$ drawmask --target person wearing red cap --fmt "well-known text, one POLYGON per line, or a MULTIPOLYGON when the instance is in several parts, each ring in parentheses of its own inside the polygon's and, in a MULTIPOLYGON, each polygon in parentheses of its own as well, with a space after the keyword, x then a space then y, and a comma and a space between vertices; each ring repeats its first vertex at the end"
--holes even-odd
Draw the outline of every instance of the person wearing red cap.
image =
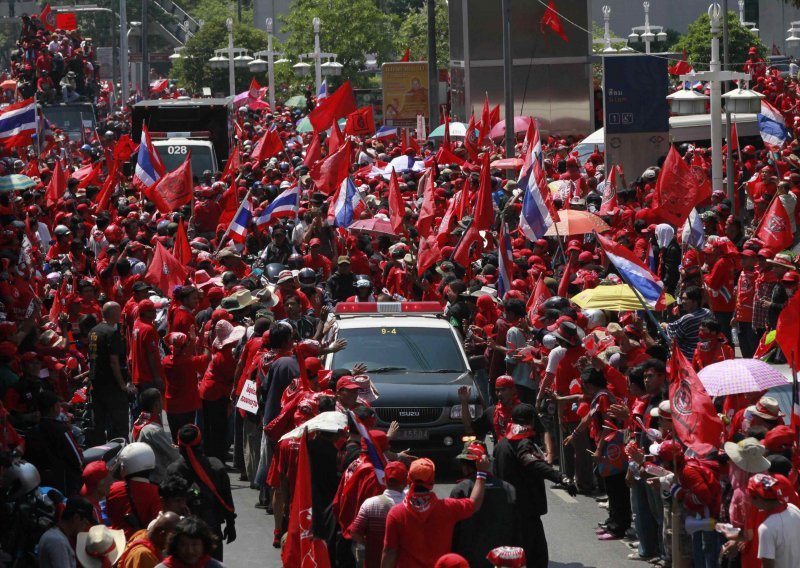
POLYGON ((711 364, 735 358, 735 354, 733 349, 724 336, 717 320, 712 318, 705 318, 700 324, 698 331, 698 340, 692 360, 692 365, 697 372, 711 364))
POLYGON ((468 499, 439 499, 433 491, 435 480, 435 467, 433 462, 426 458, 416 459, 409 467, 408 481, 410 488, 402 503, 392 508, 388 513, 381 568, 428 568, 434 565, 439 558, 451 550, 453 530, 456 523, 469 517, 481 509, 484 498, 486 480, 490 466, 489 459, 485 456, 476 463, 477 472, 474 489, 468 499))
POLYGON ((82 473, 83 485, 80 490, 79 494, 90 502, 94 509, 95 524, 103 524, 103 517, 100 502, 107 498, 113 479, 105 462, 100 460, 87 464, 82 473))
POLYGON ((734 260, 728 252, 728 248, 722 243, 718 243, 706 248, 706 263, 711 267, 708 273, 703 277, 708 299, 709 307, 717 320, 721 331, 730 343, 732 343, 731 330, 731 320, 736 304, 736 299, 734 288, 736 281, 736 266, 734 260))
POLYGON ((759 274, 755 271, 756 257, 756 252, 751 249, 746 248, 741 252, 740 259, 741 270, 738 277, 736 288, 736 305, 734 310, 732 326, 736 327, 742 358, 751 358, 755 352, 757 345, 753 328, 753 310, 756 280, 759 274))
POLYGON ((331 272, 332 263, 330 259, 321 254, 322 246, 322 242, 320 238, 314 237, 309 240, 308 245, 308 253, 303 256, 304 265, 312 269, 321 275, 322 279, 327 280, 331 272))
POLYGON ((138 307, 139 314, 134 324, 131 336, 130 356, 131 362, 130 370, 132 382, 140 392, 148 388, 155 387, 163 390, 163 369, 158 347, 160 338, 154 324, 156 316, 156 308, 151 300, 146 299, 139 302, 138 307))
POLYGON ((511 423, 511 414, 514 407, 520 403, 513 378, 508 375, 501 375, 495 382, 495 395, 497 399, 497 403, 486 408, 481 416, 473 420, 469 408, 470 386, 459 386, 458 393, 462 411, 461 415, 466 435, 476 435, 480 439, 484 438, 491 431, 497 441, 506 435, 507 430, 511 423))
POLYGON ((789 503, 787 495, 776 478, 766 474, 756 474, 748 482, 747 489, 754 506, 767 515, 766 519, 759 525, 757 530, 759 539, 758 556, 764 568, 793 568, 800 565, 800 541, 797 537, 800 533, 800 509, 789 503))

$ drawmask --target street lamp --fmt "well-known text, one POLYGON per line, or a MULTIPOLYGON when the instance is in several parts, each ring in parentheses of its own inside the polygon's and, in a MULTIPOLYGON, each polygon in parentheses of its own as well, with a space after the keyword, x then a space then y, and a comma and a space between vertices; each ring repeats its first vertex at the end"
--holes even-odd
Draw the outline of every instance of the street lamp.
POLYGON ((640 40, 645 43, 646 54, 651 54, 651 43, 655 41, 664 42, 667 40, 667 35, 662 26, 651 25, 649 19, 649 12, 650 4, 646 0, 643 4, 645 15, 645 21, 643 26, 636 26, 632 28, 632 32, 629 36, 629 42, 636 42, 640 40))
POLYGON ((249 63, 250 72, 259 73, 264 71, 268 71, 268 91, 270 108, 275 109, 274 86, 274 57, 277 55, 282 56, 283 54, 273 50, 273 18, 266 18, 266 30, 268 34, 268 43, 267 50, 253 53, 256 58, 249 63), (267 62, 260 58, 267 57, 267 62))
POLYGON ((632 52, 633 50, 627 46, 627 40, 612 36, 612 33, 610 29, 610 19, 611 9, 608 5, 604 5, 602 9, 604 20, 604 38, 593 40, 593 43, 597 45, 603 45, 605 46, 602 51, 604 53, 615 53, 619 50, 611 44, 616 44, 625 43, 625 46, 618 51, 632 52))
POLYGON ((243 48, 236 48, 233 44, 233 20, 229 17, 226 21, 226 26, 228 33, 228 48, 214 49, 214 56, 208 60, 209 66, 213 69, 220 70, 228 68, 229 80, 229 90, 231 96, 235 96, 235 67, 245 68, 254 59, 247 54, 247 50, 243 48))
POLYGON ((785 40, 787 43, 792 44, 800 43, 800 37, 798 37, 797 33, 800 32, 800 21, 792 21, 790 24, 791 27, 786 31, 790 34, 785 40))
POLYGON ((319 93, 322 81, 322 75, 341 75, 343 66, 334 60, 339 56, 335 53, 323 52, 320 49, 320 41, 319 36, 321 23, 319 17, 314 17, 312 23, 315 37, 314 48, 314 52, 299 55, 300 60, 297 64, 293 65, 293 69, 298 76, 304 77, 309 75, 311 66, 310 64, 303 62, 303 58, 308 58, 313 59, 315 74, 316 92, 319 93), (326 58, 330 60, 324 64, 320 63, 322 58, 326 58))
POLYGON ((745 4, 745 0, 738 0, 739 16, 740 24, 756 35, 758 36, 759 30, 754 22, 749 22, 745 21, 744 10, 745 4))

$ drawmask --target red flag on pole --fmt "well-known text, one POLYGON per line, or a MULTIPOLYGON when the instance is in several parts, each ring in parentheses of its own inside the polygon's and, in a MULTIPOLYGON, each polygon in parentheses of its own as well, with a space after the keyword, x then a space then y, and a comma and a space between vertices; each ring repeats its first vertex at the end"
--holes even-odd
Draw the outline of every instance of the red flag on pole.
POLYGON ((420 244, 417 261, 417 274, 422 275, 426 270, 432 266, 442 258, 442 254, 437 240, 437 236, 432 234, 420 239, 420 244))
POLYGON ((435 202, 434 198, 435 186, 434 173, 432 168, 428 168, 420 182, 423 188, 423 201, 419 211, 416 226, 418 232, 421 237, 426 237, 430 234, 435 214, 435 202))
POLYGON ((342 181, 349 174, 350 160, 350 143, 348 139, 335 153, 328 155, 324 160, 319 161, 310 168, 309 175, 314 182, 317 190, 329 195, 337 189, 342 181))
POLYGON ((144 193, 147 198, 154 203, 161 213, 169 213, 191 201, 192 197, 193 184, 191 166, 191 151, 189 151, 183 164, 173 171, 169 172, 157 181, 152 187, 145 189, 144 193))
POLYGON ((555 2, 551 0, 550 1, 546 10, 540 21, 540 26, 541 32, 546 38, 545 28, 548 27, 560 37, 563 41, 567 42, 569 41, 564 31, 560 16, 559 15, 555 8, 555 2))
POLYGON ((56 14, 52 10, 49 2, 40 13, 39 18, 43 24, 46 30, 51 31, 55 31, 56 27, 56 14))
POLYGON ((457 244, 451 256, 452 260, 456 262, 463 267, 469 267, 470 256, 472 245, 481 241, 480 235, 473 222, 466 230, 457 244))
POLYGON ((449 129, 450 122, 448 114, 445 114, 444 121, 445 128, 444 130, 442 147, 441 145, 440 150, 444 149, 448 152, 452 152, 452 146, 449 129))
POLYGON ((250 84, 248 92, 248 97, 254 99, 260 99, 261 93, 261 87, 255 77, 253 77, 250 84))
POLYGON ((239 207, 239 202, 237 196, 237 189, 236 185, 232 183, 223 193, 218 203, 222 212, 216 224, 227 227, 235 215, 239 207))
POLYGON ((255 146, 252 151, 251 156, 257 163, 268 159, 276 155, 284 150, 284 146, 282 141, 276 130, 272 128, 268 128, 262 137, 255 146))
POLYGON ((156 241, 155 250, 152 260, 148 269, 144 276, 145 281, 161 290, 165 294, 171 294, 174 287, 185 283, 188 273, 186 267, 177 260, 160 242, 156 241))
POLYGON ((657 181, 653 203, 653 207, 660 218, 676 227, 682 227, 695 205, 709 198, 711 194, 698 186, 691 169, 680 155, 675 147, 671 146, 657 181))
POLYGON ((304 431, 301 437, 297 463, 294 494, 292 498, 286 542, 281 554, 283 565, 301 568, 330 568, 329 556, 325 540, 314 533, 314 517, 322 512, 315 509, 312 496, 312 473, 307 444, 307 431, 304 431))
POLYGON ((770 204, 754 235, 763 242, 763 246, 779 251, 791 246, 794 240, 791 228, 791 221, 787 212, 779 196, 775 196, 770 204))
POLYGON ((110 199, 118 180, 118 162, 113 159, 109 174, 104 182, 100 192, 97 196, 97 204, 95 210, 96 214, 109 209, 110 199))
POLYGON ((128 134, 124 134, 119 139, 114 147, 114 157, 119 163, 123 163, 129 161, 132 155, 138 151, 138 146, 132 140, 128 134))
POLYGON ((54 206, 66 192, 67 182, 66 176, 60 160, 56 160, 56 165, 46 190, 45 197, 45 203, 48 208, 54 206))
POLYGON ((498 123, 500 122, 500 104, 494 106, 491 110, 490 115, 490 127, 494 127, 498 123))
POLYGON ((306 154, 303 161, 304 165, 310 168, 319 160, 321 159, 321 146, 318 133, 313 131, 309 145, 306 151, 306 154))
POLYGON ((185 228, 183 219, 180 219, 173 246, 173 255, 182 265, 188 265, 192 260, 192 251, 185 228))
POLYGON ((618 166, 612 165, 610 174, 604 185, 601 206, 599 211, 600 215, 606 215, 618 208, 617 190, 618 184, 618 166))
POLYGON ((566 265, 559 284, 557 291, 558 295, 565 298, 568 297, 568 287, 570 282, 570 278, 572 265, 571 259, 566 265))
POLYGON ((344 132, 349 135, 360 136, 369 135, 375 133, 375 126, 372 106, 366 106, 358 109, 354 112, 348 115, 344 132))
POLYGON ((59 287, 56 291, 49 313, 49 320, 52 322, 58 322, 59 315, 63 312, 66 313, 66 304, 67 292, 66 287, 67 279, 63 276, 59 287))
POLYGON ((238 174, 238 169, 240 165, 240 155, 238 147, 235 147, 228 159, 226 163, 223 171, 219 179, 224 182, 232 182, 238 174))
POLYGON ((308 116, 309 121, 314 129, 321 132, 330 128, 333 122, 338 119, 344 117, 357 110, 355 100, 350 83, 347 81, 331 94, 322 101, 308 116))
POLYGON ((335 153, 338 148, 343 144, 345 139, 343 134, 339 128, 338 121, 334 121, 327 139, 328 155, 335 153))
POLYGON ((388 191, 388 201, 391 225, 394 232, 398 235, 405 233, 403 222, 405 214, 405 206, 402 197, 397 178, 396 171, 392 168, 388 191))
POLYGON ((491 126, 491 115, 489 106, 488 93, 486 93, 482 111, 479 138, 479 144, 484 144, 488 137, 491 126))
POLYGON ((699 152, 695 152, 692 159, 691 170, 698 188, 701 194, 706 194, 711 197, 712 191, 711 181, 707 173, 706 163, 700 155, 699 152))
POLYGON ((797 316, 800 312, 800 293, 795 292, 781 312, 779 316, 776 328, 776 340, 781 348, 790 366, 796 369, 800 368, 800 320, 797 316))
POLYGON ((71 174, 71 178, 79 180, 78 188, 83 188, 94 183, 99 180, 102 170, 102 164, 98 162, 95 164, 89 164, 80 168, 71 174))
POLYGON ((720 445, 723 426, 712 400, 690 363, 678 347, 677 342, 673 342, 670 366, 670 377, 669 394, 675 431, 680 441, 698 457, 706 457, 712 450, 716 450, 720 445))
POLYGON ((401 57, 401 62, 409 62, 410 60, 410 48, 407 48, 402 58, 401 57))
POLYGON ((531 322, 538 312, 539 307, 544 301, 552 296, 552 295, 549 289, 545 284, 543 275, 540 275, 536 283, 533 293, 530 297, 525 309, 531 322))
POLYGON ((463 144, 469 154, 470 160, 474 162, 477 160, 478 152, 478 145, 479 141, 475 126, 474 113, 472 113, 468 122, 463 144))
POLYGON ((494 219, 494 211, 492 195, 492 189, 490 169, 489 152, 483 153, 483 161, 480 176, 480 183, 476 201, 475 212, 472 224, 478 231, 491 229, 494 219))

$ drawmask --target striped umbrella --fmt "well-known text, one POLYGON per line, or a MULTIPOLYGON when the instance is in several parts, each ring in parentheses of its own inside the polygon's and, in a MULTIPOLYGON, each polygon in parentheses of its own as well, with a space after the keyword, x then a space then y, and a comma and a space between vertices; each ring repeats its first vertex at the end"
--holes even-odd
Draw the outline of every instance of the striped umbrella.
POLYGON ((698 376, 710 396, 717 396, 764 391, 771 388, 787 384, 788 380, 781 372, 767 363, 757 359, 740 358, 727 360, 709 365, 699 372, 698 376))
POLYGON ((0 193, 7 193, 15 191, 21 191, 35 187, 37 185, 34 180, 27 176, 19 174, 12 174, 5 176, 0 176, 0 193))

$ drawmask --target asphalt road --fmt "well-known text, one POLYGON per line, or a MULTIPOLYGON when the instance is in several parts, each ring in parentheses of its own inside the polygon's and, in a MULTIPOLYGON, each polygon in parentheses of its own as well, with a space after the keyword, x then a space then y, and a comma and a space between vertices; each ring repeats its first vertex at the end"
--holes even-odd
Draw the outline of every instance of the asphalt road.
MULTIPOLYGON (((603 542, 596 540, 595 533, 596 523, 604 520, 606 511, 598 507, 593 498, 583 497, 572 498, 563 491, 548 490, 549 513, 543 519, 548 540, 551 568, 618 568, 625 565, 636 566, 649 566, 645 563, 628 561, 627 556, 631 551, 620 541, 603 542)), ((280 551, 272 548, 273 518, 254 506, 257 500, 257 492, 249 488, 249 484, 238 481, 238 474, 230 474, 237 515, 237 540, 224 548, 225 565, 229 568, 281 568, 280 551)), ((453 483, 444 483, 435 487, 439 497, 448 496, 453 483)))

